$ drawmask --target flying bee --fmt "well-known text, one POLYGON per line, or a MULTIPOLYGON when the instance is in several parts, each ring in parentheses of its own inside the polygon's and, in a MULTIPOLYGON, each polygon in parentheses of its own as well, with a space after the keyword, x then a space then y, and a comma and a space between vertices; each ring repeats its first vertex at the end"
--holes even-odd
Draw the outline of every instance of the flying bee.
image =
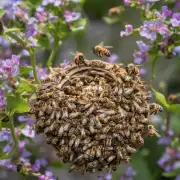
POLYGON ((104 42, 101 42, 100 44, 92 48, 93 53, 98 56, 102 58, 104 56, 110 57, 111 53, 107 48, 112 48, 112 46, 104 46, 104 42))
POLYGON ((159 105, 155 103, 151 103, 153 104, 150 104, 150 114, 153 115, 151 114, 156 114, 158 112, 162 112, 163 110, 162 106, 159 105))
POLYGON ((161 136, 160 135, 154 127, 153 125, 148 125, 148 137, 151 137, 155 135, 160 138, 161 136))
POLYGON ((86 66, 84 54, 80 52, 76 51, 76 54, 72 53, 70 53, 74 56, 74 60, 75 64, 79 66, 81 64, 85 64, 86 66))

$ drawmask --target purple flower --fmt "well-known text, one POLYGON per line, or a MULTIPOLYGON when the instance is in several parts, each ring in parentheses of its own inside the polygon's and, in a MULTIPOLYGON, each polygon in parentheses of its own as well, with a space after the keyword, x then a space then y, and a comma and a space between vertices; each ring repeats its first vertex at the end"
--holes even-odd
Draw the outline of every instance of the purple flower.
POLYGON ((131 4, 132 0, 123 0, 124 4, 127 5, 131 4))
POLYGON ((38 34, 38 28, 37 24, 33 23, 34 24, 28 23, 27 25, 27 29, 26 36, 27 38, 37 36, 38 34))
POLYGON ((125 174, 127 176, 135 176, 136 174, 136 173, 133 169, 132 167, 128 167, 127 169, 126 167, 125 174))
POLYGON ((110 173, 106 173, 104 177, 105 179, 106 180, 112 180, 112 174, 110 173))
POLYGON ((177 56, 180 56, 180 46, 177 46, 173 48, 173 54, 177 56))
POLYGON ((37 41, 36 39, 31 36, 28 38, 29 43, 31 43, 32 47, 37 47, 38 46, 37 41))
POLYGON ((8 41, 1 36, 0 37, 0 45, 6 47, 7 49, 10 45, 9 41, 8 41))
POLYGON ((25 56, 30 56, 29 52, 25 49, 24 48, 21 52, 22 55, 25 56))
POLYGON ((5 88, 0 88, 0 110, 4 109, 4 107, 6 104, 6 97, 4 96, 5 90, 5 88))
POLYGON ((35 132, 30 125, 26 125, 24 129, 21 130, 22 134, 28 137, 34 138, 35 136, 35 132))
POLYGON ((21 122, 26 122, 28 124, 32 124, 36 121, 35 120, 27 116, 25 116, 21 115, 23 116, 19 116, 18 120, 21 122))
POLYGON ((66 59, 64 59, 62 63, 61 62, 61 66, 64 68, 67 67, 69 61, 66 59))
POLYGON ((121 31, 120 34, 121 37, 130 35, 131 34, 133 30, 133 26, 129 24, 130 25, 126 25, 125 27, 125 31, 121 31))
POLYGON ((179 27, 180 25, 180 13, 174 13, 171 20, 170 21, 173 27, 179 27))
POLYGON ((135 59, 134 60, 135 63, 139 64, 147 60, 148 53, 149 47, 150 46, 146 45, 143 41, 139 41, 135 42, 137 43, 139 50, 140 51, 136 51, 133 55, 135 59))
POLYGON ((155 15, 160 19, 165 19, 172 14, 172 11, 167 9, 169 8, 166 6, 162 6, 161 13, 157 11, 156 10, 155 15))
POLYGON ((79 12, 74 12, 67 10, 64 12, 64 18, 66 22, 70 22, 75 21, 79 19, 81 15, 79 12))
POLYGON ((161 145, 169 145, 171 142, 171 138, 166 136, 164 136, 160 138, 157 143, 161 145))
POLYGON ((31 156, 31 153, 24 148, 21 150, 21 156, 22 158, 26 158, 31 156))
MULTIPOLYGON (((37 67, 37 71, 39 78, 41 81, 45 79, 48 75, 48 69, 46 68, 41 68, 37 67)), ((32 70, 29 74, 32 78, 33 76, 33 72, 32 70)))
POLYGON ((23 2, 21 0, 17 0, 17 1, 12 0, 10 1, 6 4, 4 8, 8 10, 7 11, 6 14, 8 18, 13 19, 15 19, 16 8, 23 2))
POLYGON ((19 140, 18 145, 20 149, 24 148, 25 144, 25 141, 20 141, 19 140))
POLYGON ((19 63, 20 58, 18 56, 14 55, 12 55, 11 59, 2 60, 0 63, 0 73, 1 71, 0 75, 2 73, 5 75, 7 75, 7 77, 13 77, 18 75, 19 73, 19 65, 20 61, 19 63))
POLYGON ((2 128, 0 132, 0 142, 4 141, 8 141, 8 142, 12 140, 11 132, 6 128, 2 128))
POLYGON ((168 154, 164 154, 158 162, 158 165, 162 167, 163 167, 165 163, 169 161, 170 157, 170 155, 168 154))
POLYGON ((108 61, 110 64, 114 64, 119 58, 118 55, 114 54, 112 54, 108 59, 108 61))
POLYGON ((15 165, 13 165, 9 159, 3 159, 5 160, 0 160, 0 165, 6 167, 11 170, 15 170, 16 169, 15 165))
POLYGON ((20 21, 21 20, 24 22, 28 20, 29 19, 28 14, 27 15, 28 9, 26 8, 22 9, 18 7, 17 6, 15 13, 15 14, 19 19, 20 17, 20 21))
POLYGON ((144 68, 139 68, 139 72, 141 76, 143 76, 147 74, 147 70, 144 68))
POLYGON ((156 40, 157 36, 157 32, 158 33, 164 36, 168 36, 169 35, 168 30, 168 26, 160 21, 156 21, 152 20, 150 21, 144 21, 144 25, 140 27, 140 35, 143 37, 147 37, 145 38, 149 39, 153 41, 156 40))
POLYGON ((5 153, 9 153, 12 149, 12 147, 8 144, 6 144, 3 148, 3 152, 5 153))
POLYGON ((127 167, 123 175, 120 179, 121 180, 133 180, 133 178, 136 174, 136 173, 133 169, 132 167, 128 167, 128 169, 127 167))
POLYGON ((42 4, 43 6, 47 6, 49 4, 53 4, 55 6, 59 6, 62 2, 62 0, 43 0, 42 4))
POLYGON ((36 12, 35 16, 38 21, 42 23, 47 21, 47 14, 48 16, 47 12, 43 11, 44 12, 36 12))

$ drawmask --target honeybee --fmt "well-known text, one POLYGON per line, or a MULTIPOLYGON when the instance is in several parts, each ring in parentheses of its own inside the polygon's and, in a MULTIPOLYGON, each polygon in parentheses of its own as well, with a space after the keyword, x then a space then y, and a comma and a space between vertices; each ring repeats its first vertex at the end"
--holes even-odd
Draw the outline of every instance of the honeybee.
POLYGON ((131 147, 128 145, 127 144, 126 149, 128 153, 132 153, 136 152, 136 149, 131 147))
POLYGON ((155 135, 160 138, 161 136, 160 135, 154 127, 153 125, 148 125, 148 137, 151 137, 155 135))
POLYGON ((116 157, 117 156, 111 155, 107 160, 109 163, 113 161, 116 157))
POLYGON ((76 136, 74 135, 73 134, 70 138, 69 143, 70 148, 74 143, 76 139, 76 136))
POLYGON ((23 164, 22 163, 18 163, 16 167, 17 172, 21 172, 22 168, 23 168, 23 164))
POLYGON ((72 53, 70 54, 74 55, 74 59, 75 65, 76 63, 79 67, 80 64, 85 64, 86 66, 84 54, 80 52, 76 51, 76 54, 72 53))
POLYGON ((104 42, 101 42, 100 44, 92 48, 93 53, 98 56, 102 58, 104 56, 110 57, 111 53, 107 48, 112 48, 112 46, 104 46, 104 42))
POLYGON ((128 64, 126 70, 127 68, 127 72, 130 74, 133 74, 138 75, 139 73, 139 69, 136 65, 131 63, 132 64, 128 64))
POLYGON ((155 114, 159 112, 162 112, 163 110, 162 106, 159 105, 155 103, 150 104, 150 108, 149 106, 150 110, 150 114, 152 114, 150 115, 155 114))
POLYGON ((99 158, 101 157, 102 153, 102 146, 97 146, 96 149, 96 157, 99 158))

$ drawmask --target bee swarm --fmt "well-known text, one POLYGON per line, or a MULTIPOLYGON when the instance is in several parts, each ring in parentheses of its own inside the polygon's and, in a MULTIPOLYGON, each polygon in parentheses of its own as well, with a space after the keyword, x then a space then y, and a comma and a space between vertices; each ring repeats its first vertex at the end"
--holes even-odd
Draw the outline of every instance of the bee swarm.
POLYGON ((126 67, 121 64, 109 64, 100 60, 84 60, 87 62, 79 66, 72 62, 65 68, 54 68, 52 73, 45 79, 39 87, 37 101, 31 108, 31 113, 35 114, 36 120, 35 128, 37 133, 45 133, 47 137, 46 142, 52 145, 57 150, 57 154, 63 162, 71 164, 70 171, 92 172, 111 169, 115 170, 118 165, 122 162, 129 162, 131 154, 135 152, 138 148, 144 144, 143 138, 147 133, 147 126, 149 125, 148 114, 154 114, 161 110, 160 106, 154 103, 148 103, 149 97, 146 87, 138 74, 138 69, 135 65, 130 64, 126 67))

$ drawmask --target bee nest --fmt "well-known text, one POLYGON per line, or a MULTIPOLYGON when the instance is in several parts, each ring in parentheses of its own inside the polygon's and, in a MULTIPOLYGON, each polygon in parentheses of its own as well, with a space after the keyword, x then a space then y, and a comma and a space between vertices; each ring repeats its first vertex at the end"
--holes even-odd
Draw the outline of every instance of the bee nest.
POLYGON ((37 133, 43 133, 47 135, 46 142, 54 147, 57 151, 57 156, 65 163, 71 163, 70 171, 92 172, 111 169, 115 170, 118 165, 122 162, 129 162, 131 154, 135 152, 144 142, 143 138, 147 133, 147 127, 149 123, 148 115, 157 113, 161 109, 160 106, 154 103, 150 104, 148 92, 144 83, 139 76, 138 68, 134 64, 130 64, 126 67, 121 64, 116 64, 112 65, 99 60, 86 60, 85 64, 79 66, 72 62, 68 64, 66 68, 54 68, 52 73, 45 79, 39 87, 37 101, 31 108, 31 113, 35 114, 36 120, 35 128, 37 133))

